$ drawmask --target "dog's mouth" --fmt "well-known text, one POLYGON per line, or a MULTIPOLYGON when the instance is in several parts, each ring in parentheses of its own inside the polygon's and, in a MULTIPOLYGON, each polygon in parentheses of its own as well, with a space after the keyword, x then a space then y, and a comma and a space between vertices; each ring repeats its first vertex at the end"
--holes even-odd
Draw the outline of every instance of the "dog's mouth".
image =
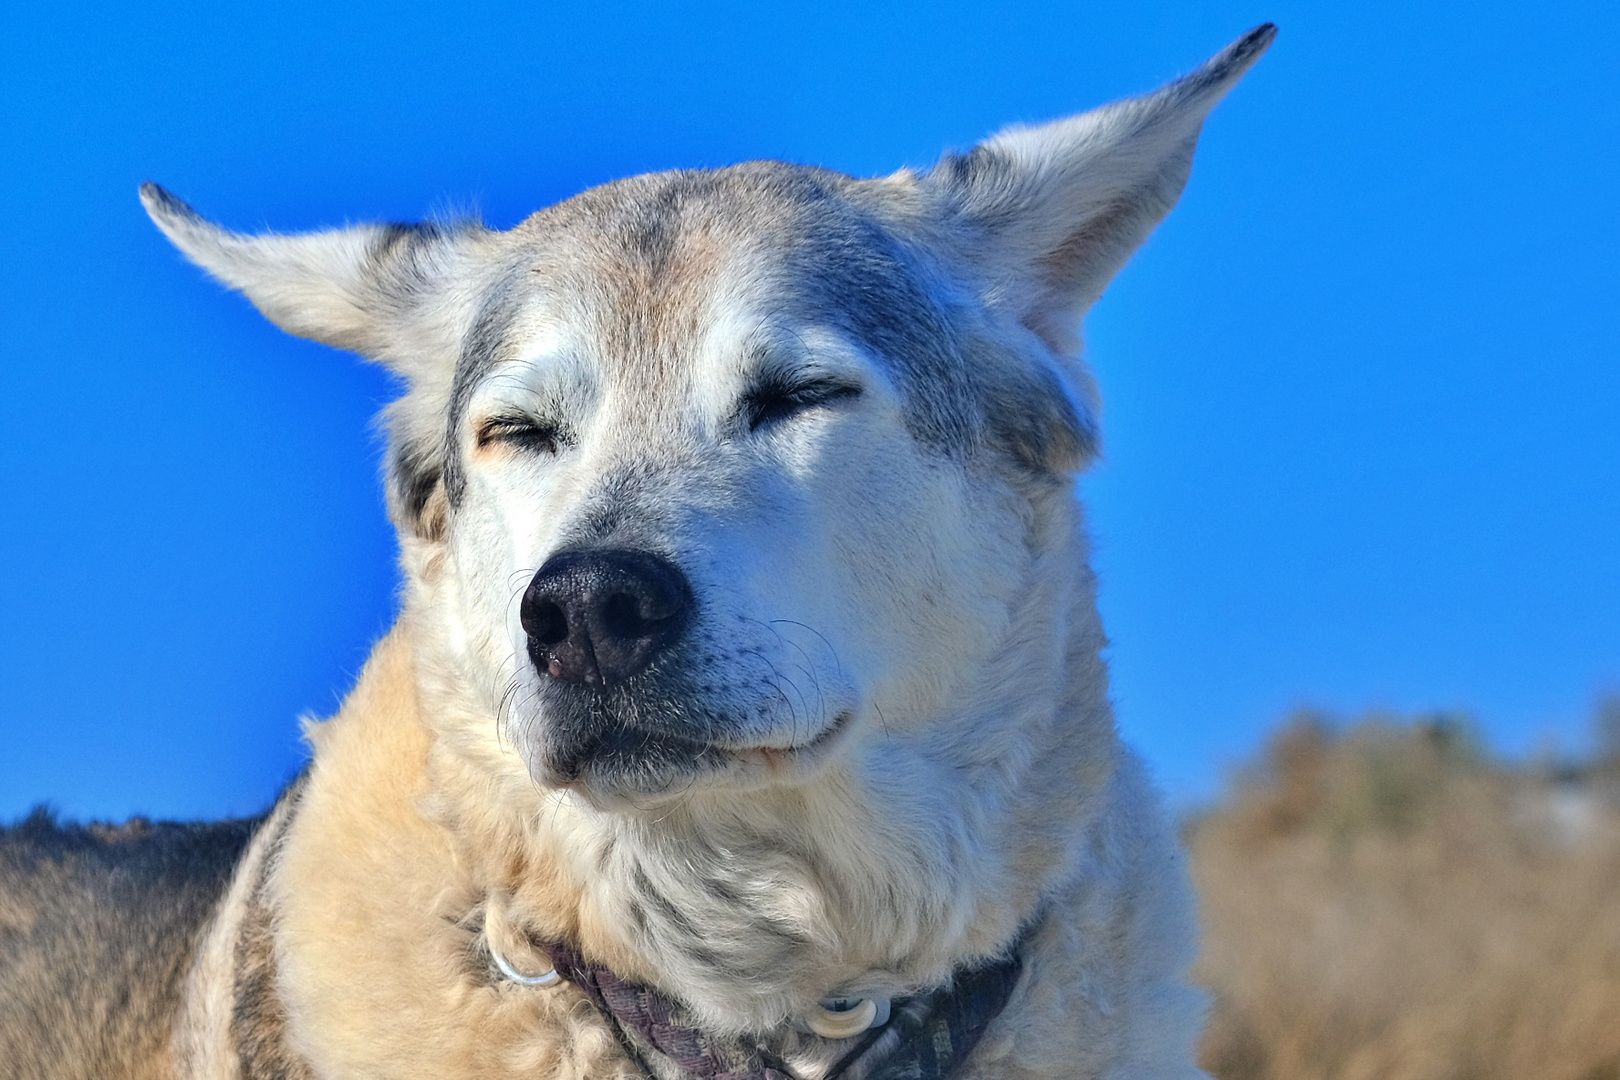
POLYGON ((572 789, 595 802, 610 803, 632 798, 639 803, 649 797, 684 794, 700 785, 721 785, 733 788, 749 788, 790 781, 812 774, 835 753, 854 724, 853 711, 840 712, 827 726, 808 739, 781 747, 745 743, 741 740, 700 740, 656 730, 621 725, 586 739, 549 741, 541 753, 537 778, 547 786, 572 789))

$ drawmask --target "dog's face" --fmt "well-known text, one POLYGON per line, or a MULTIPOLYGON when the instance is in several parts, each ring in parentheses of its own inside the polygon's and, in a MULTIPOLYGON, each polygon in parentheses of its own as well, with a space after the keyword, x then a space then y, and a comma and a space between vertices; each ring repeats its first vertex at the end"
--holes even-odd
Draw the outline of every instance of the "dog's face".
POLYGON ((443 441, 446 571, 480 683, 506 698, 505 723, 537 779, 606 800, 803 778, 848 740, 906 731, 966 692, 1004 636, 1029 553, 1030 497, 1063 484, 1088 431, 1049 353, 1010 327, 996 327, 969 286, 894 226, 911 192, 773 164, 718 171, 641 178, 594 191, 526 223, 483 318, 484 351, 461 356, 443 441))
POLYGON ((1095 409, 1077 359, 1079 317, 1180 192, 1202 117, 1270 41, 1259 31, 1165 91, 1042 128, 1014 130, 928 171, 869 181, 775 163, 641 177, 592 190, 501 234, 475 226, 362 228, 296 237, 241 237, 213 228, 155 187, 144 193, 156 221, 194 259, 247 293, 284 328, 378 357, 405 376, 410 392, 391 412, 390 489, 418 598, 435 609, 456 679, 497 718, 536 780, 615 807, 712 789, 809 782, 828 760, 876 740, 900 739, 1002 692, 1028 673, 1010 664, 1055 663, 1051 651, 1012 648, 1053 514, 1094 445, 1095 409))

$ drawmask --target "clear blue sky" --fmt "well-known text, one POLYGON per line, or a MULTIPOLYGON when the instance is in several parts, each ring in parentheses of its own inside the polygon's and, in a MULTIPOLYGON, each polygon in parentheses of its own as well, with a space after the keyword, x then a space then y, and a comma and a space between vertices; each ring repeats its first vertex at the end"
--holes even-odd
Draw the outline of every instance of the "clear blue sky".
POLYGON ((1092 315, 1089 350, 1105 391, 1107 459, 1088 480, 1122 725, 1178 800, 1200 798, 1291 706, 1469 709, 1499 749, 1517 753, 1550 736, 1576 746, 1595 695, 1620 685, 1620 9, 1611 3, 896 3, 647 5, 599 0, 588 4, 24 4, 0 23, 0 524, 0 819, 48 798, 72 815, 213 815, 258 810, 301 761, 295 717, 331 711, 393 611, 393 543, 382 510, 371 416, 392 392, 386 377, 350 356, 283 336, 172 253, 138 209, 137 183, 155 178, 231 227, 296 229, 473 207, 499 227, 594 183, 637 171, 777 156, 867 174, 923 163, 1011 122, 1046 119, 1156 86, 1266 18, 1281 24, 1278 44, 1211 119, 1186 198, 1092 315))

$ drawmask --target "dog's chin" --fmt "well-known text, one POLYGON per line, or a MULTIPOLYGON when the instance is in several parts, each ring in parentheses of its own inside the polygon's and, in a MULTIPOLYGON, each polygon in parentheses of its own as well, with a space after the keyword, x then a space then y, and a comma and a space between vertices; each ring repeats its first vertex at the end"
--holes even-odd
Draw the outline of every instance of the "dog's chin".
POLYGON ((648 808, 710 790, 745 790, 804 781, 822 768, 845 742, 854 724, 854 713, 842 712, 813 737, 788 746, 758 745, 766 740, 694 740, 663 732, 623 727, 584 739, 542 738, 528 757, 531 775, 544 787, 570 790, 600 809, 648 808))

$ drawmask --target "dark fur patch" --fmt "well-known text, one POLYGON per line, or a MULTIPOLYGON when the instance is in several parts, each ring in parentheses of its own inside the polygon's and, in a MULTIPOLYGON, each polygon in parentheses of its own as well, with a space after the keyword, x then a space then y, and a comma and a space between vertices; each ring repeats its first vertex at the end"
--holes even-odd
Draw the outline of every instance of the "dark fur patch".
POLYGON ((390 505, 396 522, 414 534, 430 540, 442 539, 444 522, 441 515, 435 517, 429 514, 430 505, 441 488, 443 476, 440 450, 437 438, 431 442, 419 441, 397 434, 390 449, 388 468, 388 489, 390 505))
POLYGON ((509 273, 503 283, 486 298, 471 330, 462 345, 456 369, 442 443, 436 450, 442 465, 442 477, 448 505, 451 510, 460 506, 465 490, 464 464, 460 450, 460 436, 471 397, 480 382, 499 359, 515 314, 514 303, 516 273, 509 273))
MULTIPOLYGON (((242 1080, 314 1080, 308 1065, 286 1044, 286 1012, 278 994, 274 948, 274 913, 263 894, 266 881, 276 862, 286 831, 295 817, 291 812, 283 816, 278 835, 271 838, 245 911, 236 944, 234 994, 230 1031, 237 1053, 242 1080)), ((282 798, 297 799, 300 784, 282 798)))

